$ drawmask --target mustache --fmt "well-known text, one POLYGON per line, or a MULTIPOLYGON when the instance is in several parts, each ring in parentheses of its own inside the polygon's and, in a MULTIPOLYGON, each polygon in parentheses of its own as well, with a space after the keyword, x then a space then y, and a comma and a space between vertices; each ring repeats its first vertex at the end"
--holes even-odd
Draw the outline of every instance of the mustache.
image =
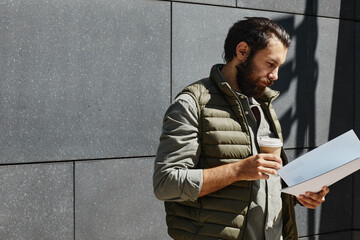
POLYGON ((263 78, 262 80, 261 78, 261 82, 268 87, 272 86, 274 83, 274 81, 267 78, 263 78))

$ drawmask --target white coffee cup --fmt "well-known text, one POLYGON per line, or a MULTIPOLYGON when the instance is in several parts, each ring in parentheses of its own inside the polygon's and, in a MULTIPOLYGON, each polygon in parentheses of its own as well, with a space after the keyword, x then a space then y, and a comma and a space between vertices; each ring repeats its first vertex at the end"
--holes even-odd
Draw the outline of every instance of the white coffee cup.
POLYGON ((259 138, 258 143, 260 148, 260 152, 263 153, 270 153, 278 155, 280 158, 281 153, 281 149, 283 145, 280 139, 276 138, 263 137, 265 138, 259 138))

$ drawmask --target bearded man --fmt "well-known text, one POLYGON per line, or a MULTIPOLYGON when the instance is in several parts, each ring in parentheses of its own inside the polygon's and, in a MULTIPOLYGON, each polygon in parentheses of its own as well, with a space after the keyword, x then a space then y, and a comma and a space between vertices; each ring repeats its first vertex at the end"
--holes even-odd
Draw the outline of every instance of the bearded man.
POLYGON ((290 44, 290 37, 283 27, 266 18, 249 18, 237 22, 230 28, 224 46, 224 59, 226 64, 213 65, 209 77, 194 83, 185 88, 176 98, 165 114, 162 133, 155 162, 153 179, 154 193, 158 199, 165 201, 166 219, 169 235, 174 239, 182 240, 193 239, 209 240, 218 239, 272 240, 285 239, 298 239, 294 209, 295 202, 300 202, 304 207, 315 208, 322 203, 329 190, 326 186, 318 193, 307 193, 296 198, 278 191, 283 187, 277 170, 287 163, 287 158, 283 149, 280 157, 276 155, 260 153, 258 140, 263 137, 274 137, 282 139, 282 135, 280 125, 272 105, 279 93, 268 88, 278 79, 278 68, 285 62, 287 51, 290 44))

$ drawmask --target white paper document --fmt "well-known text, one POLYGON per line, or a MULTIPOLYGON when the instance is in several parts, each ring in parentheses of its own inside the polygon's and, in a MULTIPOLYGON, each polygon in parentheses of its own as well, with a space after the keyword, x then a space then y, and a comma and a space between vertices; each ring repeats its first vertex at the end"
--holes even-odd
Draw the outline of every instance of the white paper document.
POLYGON ((313 192, 317 192, 321 190, 323 186, 329 186, 356 171, 360 169, 360 141, 352 129, 334 139, 305 154, 289 163, 277 172, 289 187, 280 190, 283 192, 298 196, 308 191, 313 192))

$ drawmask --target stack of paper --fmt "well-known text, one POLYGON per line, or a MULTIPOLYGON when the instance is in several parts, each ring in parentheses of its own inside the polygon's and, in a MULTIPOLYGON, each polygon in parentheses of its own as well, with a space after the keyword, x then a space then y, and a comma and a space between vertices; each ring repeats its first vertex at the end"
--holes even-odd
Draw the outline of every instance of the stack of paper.
POLYGON ((278 171, 279 174, 289 187, 280 190, 283 192, 298 196, 307 192, 319 192, 323 186, 329 186, 352 173, 360 169, 360 142, 353 130, 351 130, 309 152, 294 160, 278 171))

